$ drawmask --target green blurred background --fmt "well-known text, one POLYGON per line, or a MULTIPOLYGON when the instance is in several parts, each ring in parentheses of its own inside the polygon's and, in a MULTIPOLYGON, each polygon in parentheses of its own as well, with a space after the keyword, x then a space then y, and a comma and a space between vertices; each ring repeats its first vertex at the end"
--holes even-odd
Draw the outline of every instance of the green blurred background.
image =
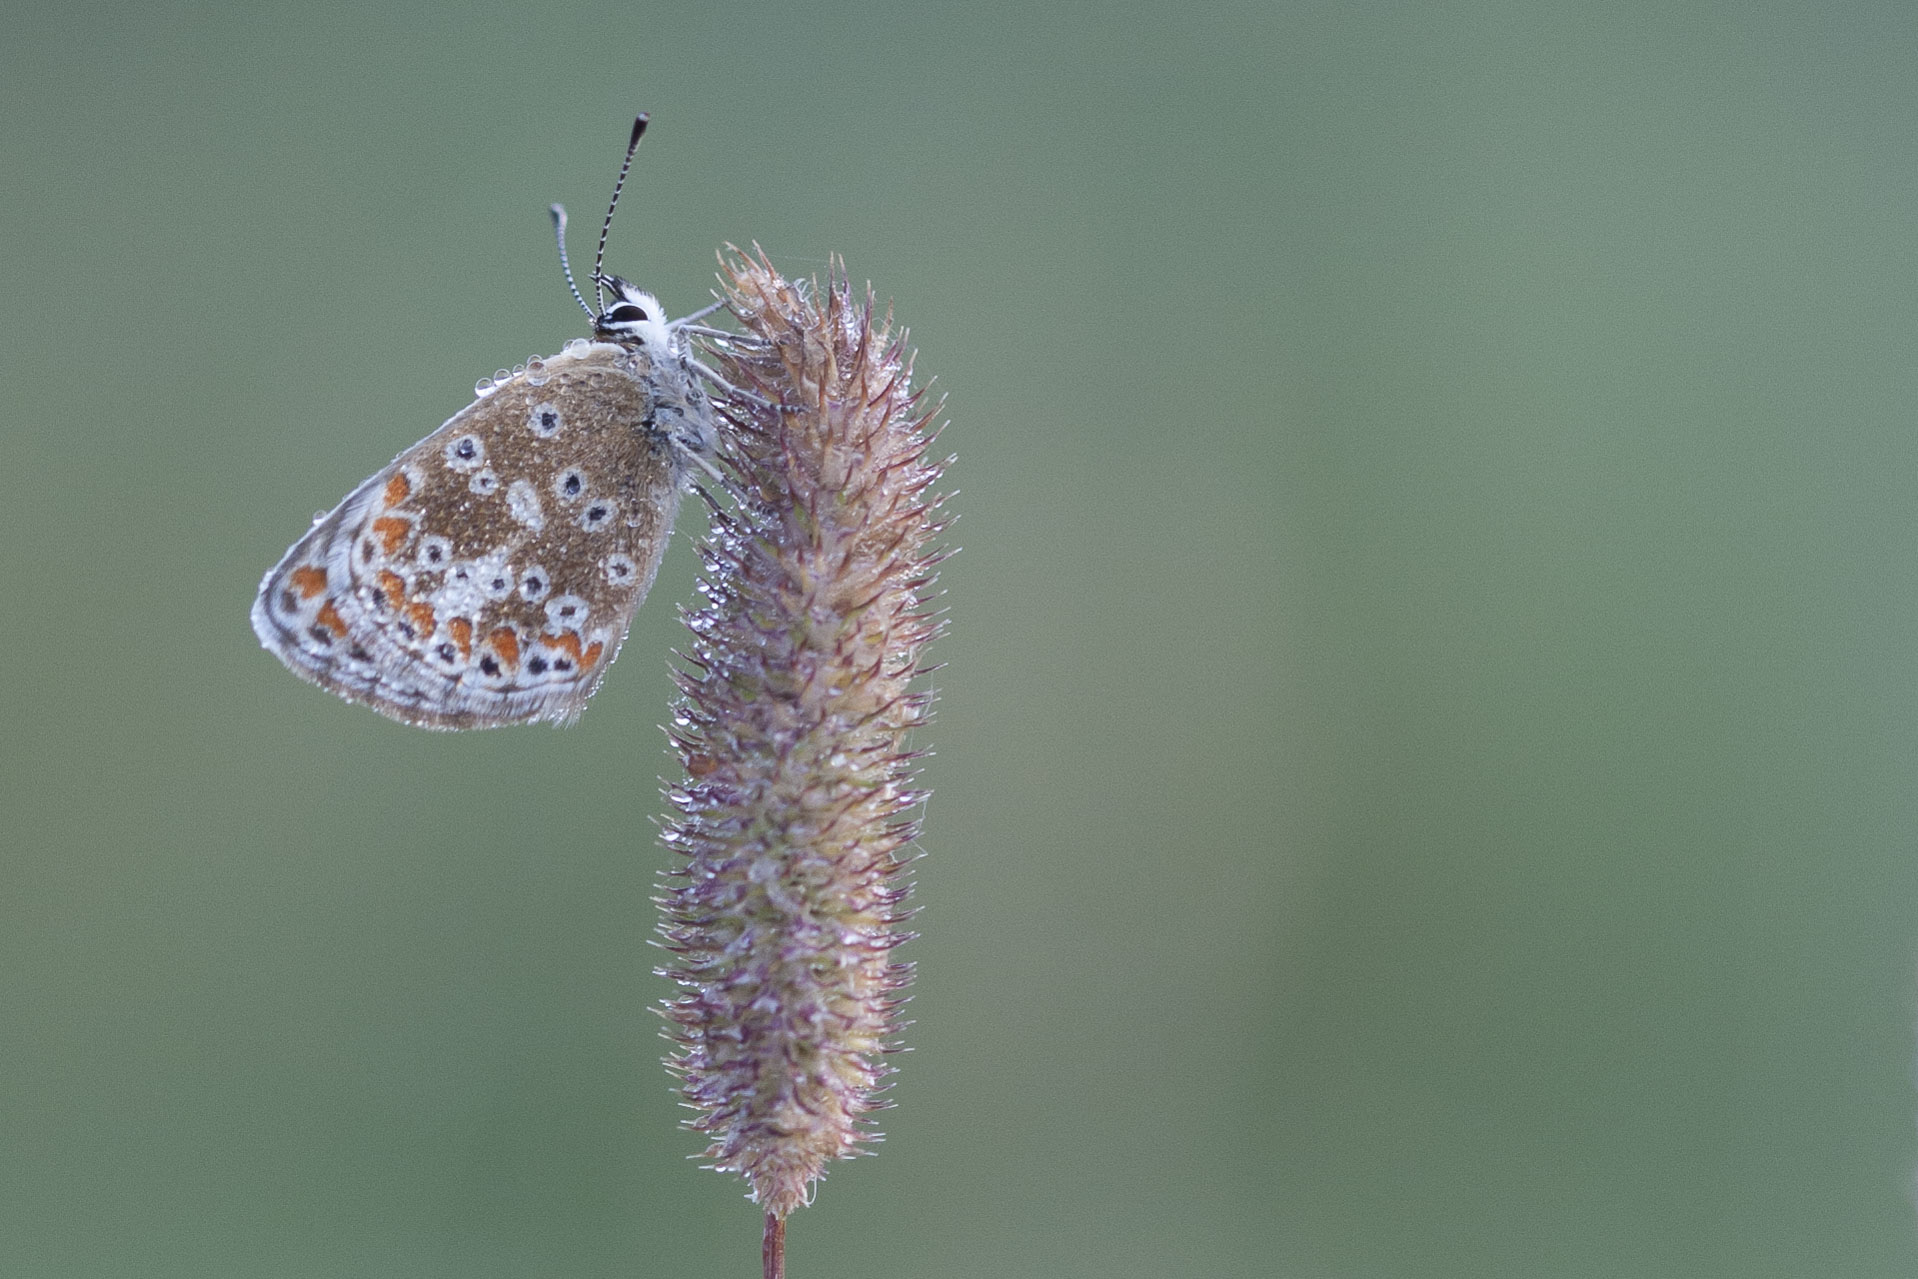
POLYGON ((318 511, 467 401, 475 379, 583 332, 550 250, 545 204, 563 199, 590 236, 636 108, 654 113, 609 261, 683 311, 707 297, 717 245, 757 241, 792 275, 839 254, 897 306, 950 403, 956 524, 920 896, 916 1019, 880 1157, 838 1167, 790 1235, 795 1276, 1896 1276, 1915 1272, 1913 1039, 1918 996, 1918 430, 1918 16, 1908 4, 1426 4, 256 6, 162 3, 9 7, 0 48, 0 344, 10 402, 0 418, 0 589, 10 653, 0 672, 0 1273, 9 1276, 599 1276, 755 1274, 758 1221, 735 1183, 698 1170, 658 1059, 650 937, 675 601, 691 599, 695 509, 609 683, 579 726, 446 737, 398 727, 295 681, 255 645, 245 614, 258 578, 318 511))

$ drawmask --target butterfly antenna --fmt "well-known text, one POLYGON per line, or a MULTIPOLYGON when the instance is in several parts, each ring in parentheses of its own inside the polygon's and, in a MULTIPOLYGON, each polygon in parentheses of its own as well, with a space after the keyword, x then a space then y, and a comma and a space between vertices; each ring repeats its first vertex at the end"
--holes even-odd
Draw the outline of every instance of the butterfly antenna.
POLYGON ((637 115, 633 126, 629 143, 602 228, 596 254, 593 275, 598 300, 603 310, 605 304, 604 279, 602 273, 603 257, 612 218, 617 206, 633 158, 649 120, 649 116, 643 112, 637 115))
POLYGON ((573 296, 590 318, 598 319, 591 307, 585 303, 575 283, 569 264, 565 236, 567 217, 566 212, 561 204, 556 203, 549 206, 549 211, 553 219, 561 264, 566 281, 573 296))

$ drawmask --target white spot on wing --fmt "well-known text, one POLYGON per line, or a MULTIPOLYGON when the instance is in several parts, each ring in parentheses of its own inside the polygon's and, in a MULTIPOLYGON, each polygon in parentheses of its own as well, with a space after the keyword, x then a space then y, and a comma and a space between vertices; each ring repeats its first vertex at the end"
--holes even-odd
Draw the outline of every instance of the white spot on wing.
POLYGON ((417 562, 424 568, 431 570, 443 570, 451 561, 451 543, 446 537, 435 535, 430 535, 422 539, 417 555, 417 562))
POLYGON ((507 590, 511 589, 512 575, 508 567, 506 551, 500 550, 471 561, 454 564, 450 569, 442 586, 430 596, 430 601, 438 615, 471 617, 476 615, 488 601, 506 593, 495 589, 493 584, 503 578, 508 582, 507 590))
POLYGON ((507 494, 508 508, 514 519, 537 533, 542 530, 545 522, 542 505, 535 486, 524 478, 514 480, 509 486, 507 494))
POLYGON ((577 629, 585 620, 590 610, 586 600, 576 595, 560 595, 547 602, 544 609, 550 625, 562 629, 577 629))
POLYGON ((616 512, 615 504, 604 498, 594 498, 589 501, 581 512, 577 520, 579 526, 589 532, 599 532, 611 527, 613 517, 616 512))
POLYGON ((444 451, 444 456, 449 467, 457 471, 472 471, 483 465, 485 458, 484 444, 477 435, 469 433, 460 436, 449 442, 444 451))
POLYGON ((615 586, 623 586, 631 582, 637 574, 637 563, 632 557, 623 553, 614 553, 607 556, 601 561, 603 570, 609 583, 615 586))

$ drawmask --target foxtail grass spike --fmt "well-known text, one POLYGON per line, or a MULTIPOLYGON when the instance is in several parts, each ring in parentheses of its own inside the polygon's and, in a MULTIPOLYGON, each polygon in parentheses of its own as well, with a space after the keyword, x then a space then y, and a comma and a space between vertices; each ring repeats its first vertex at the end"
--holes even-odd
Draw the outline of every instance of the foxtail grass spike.
POLYGON ((915 854, 925 793, 913 785, 922 750, 910 739, 930 721, 924 650, 946 624, 932 601, 944 519, 937 489, 944 463, 928 459, 934 416, 911 386, 911 356, 868 290, 856 297, 836 260, 822 289, 783 280, 764 256, 736 252, 722 260, 728 302, 750 340, 711 342, 708 354, 730 390, 717 401, 730 423, 720 450, 730 502, 715 501, 702 557, 702 605, 683 614, 692 636, 676 676, 682 696, 669 732, 686 774, 667 790, 673 813, 662 838, 684 860, 667 875, 661 932, 677 994, 665 1008, 676 1050, 669 1058, 713 1169, 742 1176, 767 1217, 767 1274, 788 1212, 807 1202, 830 1162, 862 1153, 888 1075, 910 968, 893 953, 908 938, 905 870, 915 854))

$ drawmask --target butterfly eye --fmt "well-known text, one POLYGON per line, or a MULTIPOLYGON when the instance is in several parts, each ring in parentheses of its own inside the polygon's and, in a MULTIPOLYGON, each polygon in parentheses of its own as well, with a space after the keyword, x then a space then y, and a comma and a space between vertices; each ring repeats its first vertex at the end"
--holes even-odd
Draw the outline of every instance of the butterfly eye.
POLYGON ((613 308, 604 318, 612 323, 635 323, 648 321, 649 317, 642 307, 629 303, 625 303, 613 308))

